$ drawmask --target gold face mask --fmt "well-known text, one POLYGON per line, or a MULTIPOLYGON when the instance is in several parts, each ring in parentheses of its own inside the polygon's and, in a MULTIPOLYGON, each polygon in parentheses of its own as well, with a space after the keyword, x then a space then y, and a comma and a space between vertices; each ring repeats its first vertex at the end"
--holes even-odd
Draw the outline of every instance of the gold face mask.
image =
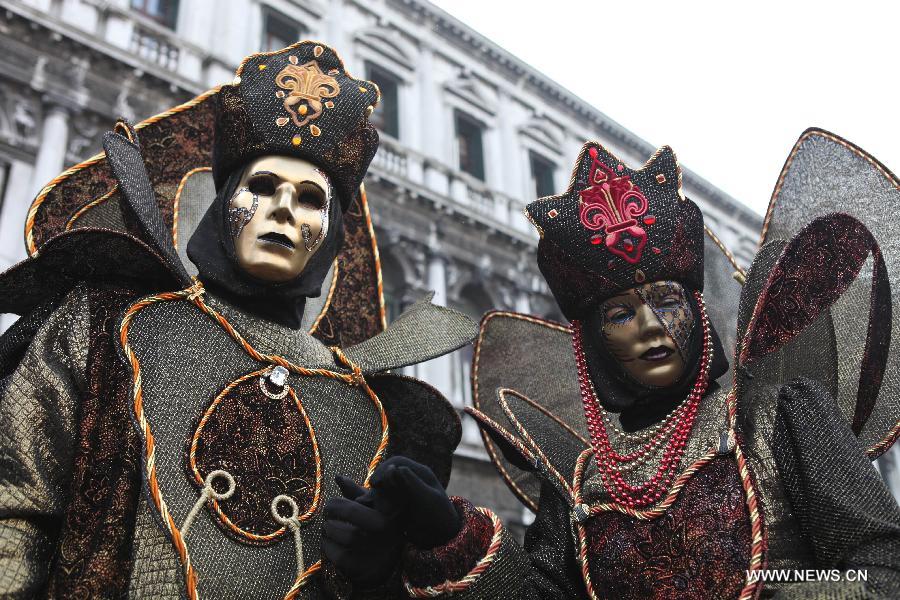
POLYGON ((660 281, 636 287, 606 300, 601 306, 602 326, 602 337, 609 352, 635 381, 644 385, 656 387, 667 387, 677 382, 685 368, 685 355, 690 334, 694 324, 694 316, 683 287, 678 282, 660 281))
POLYGON ((279 156, 266 156, 255 160, 248 165, 230 202, 229 216, 238 264, 248 274, 264 281, 286 282, 300 275, 327 235, 328 225, 328 213, 332 191, 328 177, 311 163, 299 158, 279 156))

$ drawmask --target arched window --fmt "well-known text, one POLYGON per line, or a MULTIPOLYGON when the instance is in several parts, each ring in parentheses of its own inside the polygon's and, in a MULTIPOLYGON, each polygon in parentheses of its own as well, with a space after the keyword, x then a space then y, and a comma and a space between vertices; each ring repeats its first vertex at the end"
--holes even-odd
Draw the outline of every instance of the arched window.
POLYGON ((378 85, 381 95, 381 99, 370 120, 380 131, 396 139, 400 138, 399 99, 399 92, 401 81, 398 77, 389 71, 367 60, 366 65, 366 77, 378 85))
POLYGON ((385 304, 387 320, 389 324, 399 316, 405 308, 405 299, 407 288, 403 267, 398 259, 390 253, 382 253, 381 258, 381 264, 383 288, 383 295, 385 304))
POLYGON ((179 0, 131 0, 131 8, 148 18, 174 31, 177 20, 179 4, 179 0))
POLYGON ((483 135, 484 125, 474 118, 461 111, 457 110, 454 114, 455 131, 458 155, 459 169, 482 181, 485 181, 485 169, 483 143, 483 135))
POLYGON ((306 30, 301 24, 280 12, 269 7, 265 7, 263 13, 263 28, 261 46, 261 51, 275 51, 295 43, 307 34, 306 30))

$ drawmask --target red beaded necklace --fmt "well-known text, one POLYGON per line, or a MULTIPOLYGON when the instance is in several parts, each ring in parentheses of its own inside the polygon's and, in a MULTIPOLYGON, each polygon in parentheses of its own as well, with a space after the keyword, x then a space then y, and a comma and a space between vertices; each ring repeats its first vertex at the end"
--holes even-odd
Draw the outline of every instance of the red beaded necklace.
POLYGON ((622 455, 612 448, 603 417, 603 412, 588 373, 582 342, 582 329, 580 321, 573 321, 573 346, 587 425, 599 470, 604 486, 614 501, 632 508, 650 505, 658 501, 667 491, 673 480, 684 453, 686 443, 693 428, 700 403, 708 385, 708 378, 712 352, 709 323, 702 294, 695 291, 703 329, 703 352, 698 376, 692 389, 683 403, 671 413, 666 422, 639 450, 622 455), (630 470, 629 464, 645 459, 648 453, 658 446, 666 435, 669 435, 660 465, 655 473, 647 482, 634 486, 627 483, 621 473, 630 470))

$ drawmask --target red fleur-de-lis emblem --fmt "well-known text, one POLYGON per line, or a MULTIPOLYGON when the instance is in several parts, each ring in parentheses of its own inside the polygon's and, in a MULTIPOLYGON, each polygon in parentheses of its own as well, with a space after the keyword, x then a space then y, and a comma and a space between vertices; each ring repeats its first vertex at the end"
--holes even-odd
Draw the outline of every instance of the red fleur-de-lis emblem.
POLYGON ((632 264, 638 263, 647 241, 647 234, 642 224, 652 224, 655 220, 648 214, 641 223, 638 219, 646 214, 648 207, 648 200, 637 186, 630 179, 628 175, 619 176, 608 166, 599 160, 596 148, 590 148, 589 153, 592 159, 589 187, 580 192, 581 203, 580 216, 581 223, 589 230, 601 232, 591 238, 592 243, 598 245, 603 243, 609 251, 632 264))

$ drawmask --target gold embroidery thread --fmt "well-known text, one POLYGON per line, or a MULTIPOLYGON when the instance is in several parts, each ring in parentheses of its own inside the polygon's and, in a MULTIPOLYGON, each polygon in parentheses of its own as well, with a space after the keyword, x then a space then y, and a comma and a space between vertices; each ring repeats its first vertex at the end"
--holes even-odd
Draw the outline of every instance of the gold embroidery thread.
MULTIPOLYGON (((283 101, 284 106, 293 122, 297 127, 301 127, 320 116, 323 111, 323 99, 336 97, 340 92, 340 86, 336 79, 322 72, 317 62, 313 60, 298 66, 293 61, 279 72, 275 79, 276 85, 288 93, 283 101)), ((286 118, 282 117, 275 121, 280 127, 287 123, 286 118)), ((280 97, 279 92, 284 95, 279 89, 275 96, 280 97)))

